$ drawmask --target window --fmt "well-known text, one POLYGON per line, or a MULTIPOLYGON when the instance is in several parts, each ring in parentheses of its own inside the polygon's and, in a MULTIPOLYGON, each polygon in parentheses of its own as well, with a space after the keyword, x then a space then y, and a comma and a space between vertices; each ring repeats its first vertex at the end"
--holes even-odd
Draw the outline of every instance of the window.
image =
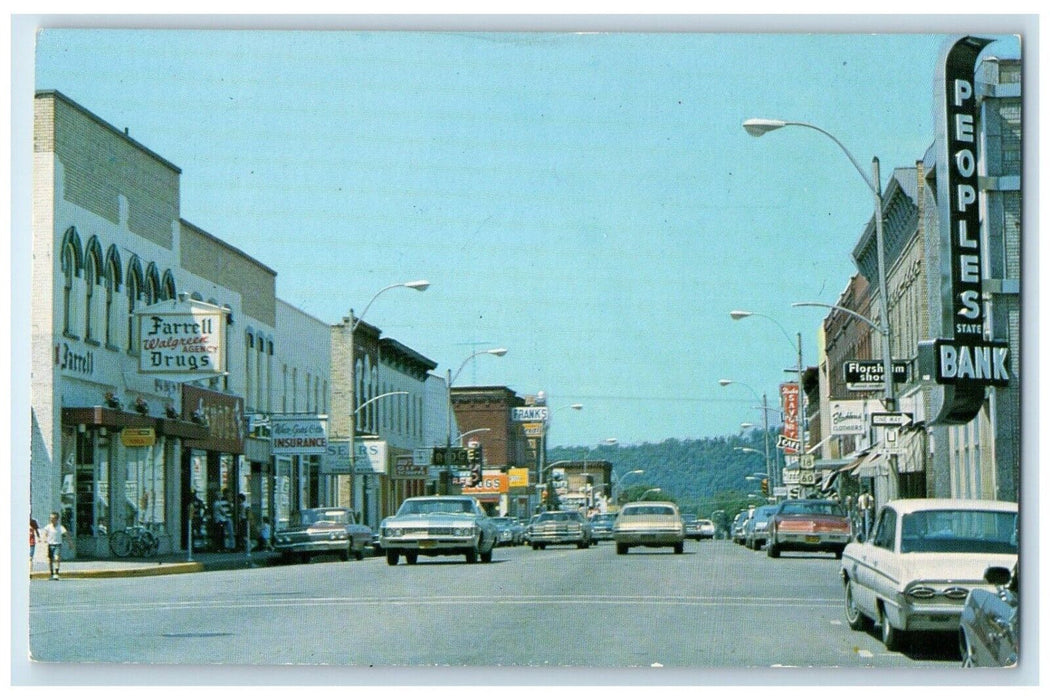
POLYGON ((119 347, 117 343, 117 334, 118 328, 115 324, 119 314, 115 313, 114 302, 120 290, 121 276, 121 271, 119 253, 112 245, 107 253, 104 278, 105 294, 103 313, 103 341, 107 347, 115 349, 119 347))
POLYGON ((128 318, 127 319, 127 343, 126 350, 133 355, 138 355, 137 326, 134 313, 140 299, 142 284, 142 273, 138 258, 133 258, 129 266, 126 284, 128 318))
POLYGON ((77 274, 77 255, 75 245, 70 241, 64 244, 61 253, 61 268, 63 275, 63 301, 62 305, 63 333, 72 337, 74 329, 72 304, 73 288, 73 280, 77 274))

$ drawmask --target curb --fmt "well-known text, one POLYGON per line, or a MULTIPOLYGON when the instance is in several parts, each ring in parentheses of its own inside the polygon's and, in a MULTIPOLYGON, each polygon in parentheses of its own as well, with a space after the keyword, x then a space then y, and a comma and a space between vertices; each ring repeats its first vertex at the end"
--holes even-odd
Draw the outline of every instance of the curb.
MULTIPOLYGON (((72 570, 61 573, 61 578, 105 578, 136 577, 203 572, 205 568, 201 562, 188 562, 180 564, 162 564, 146 567, 120 569, 80 570, 72 570)), ((35 572, 31 575, 31 579, 38 579, 49 580, 51 575, 47 572, 35 572)))

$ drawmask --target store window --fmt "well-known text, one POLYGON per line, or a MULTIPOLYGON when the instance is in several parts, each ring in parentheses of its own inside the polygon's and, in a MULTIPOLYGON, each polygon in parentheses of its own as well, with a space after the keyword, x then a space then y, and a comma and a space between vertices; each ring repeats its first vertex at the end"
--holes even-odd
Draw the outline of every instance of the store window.
POLYGON ((125 454, 127 467, 122 505, 123 512, 118 516, 118 523, 124 526, 144 526, 155 532, 163 532, 165 528, 165 478, 163 441, 158 441, 156 445, 145 447, 127 447, 125 454))

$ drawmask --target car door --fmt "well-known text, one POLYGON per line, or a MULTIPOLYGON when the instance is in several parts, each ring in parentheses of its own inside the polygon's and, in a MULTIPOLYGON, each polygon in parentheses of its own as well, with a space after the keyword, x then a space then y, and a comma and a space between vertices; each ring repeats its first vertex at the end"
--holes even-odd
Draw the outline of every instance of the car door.
POLYGON ((858 585, 854 593, 854 597, 859 607, 870 616, 875 615, 877 597, 886 596, 886 591, 893 588, 888 579, 885 570, 889 560, 895 557, 894 552, 896 537, 897 514, 892 508, 884 507, 878 515, 872 537, 861 545, 857 554, 858 560, 854 575, 854 579, 858 585))

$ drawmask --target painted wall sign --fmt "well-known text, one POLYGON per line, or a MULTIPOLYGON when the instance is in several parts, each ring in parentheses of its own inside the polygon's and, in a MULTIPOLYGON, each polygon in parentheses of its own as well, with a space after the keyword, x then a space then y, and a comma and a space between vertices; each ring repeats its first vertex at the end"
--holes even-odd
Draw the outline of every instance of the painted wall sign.
POLYGON ((62 372, 84 376, 93 376, 95 367, 94 351, 81 351, 71 347, 68 343, 63 342, 55 345, 55 364, 62 372))
POLYGON ((865 400, 829 401, 830 431, 831 435, 862 435, 866 433, 865 414, 865 400))
POLYGON ((244 436, 246 425, 244 418, 243 401, 241 397, 222 393, 186 383, 183 387, 182 406, 182 416, 186 419, 203 421, 209 432, 209 438, 187 441, 187 445, 195 448, 243 455, 244 447, 244 436))

